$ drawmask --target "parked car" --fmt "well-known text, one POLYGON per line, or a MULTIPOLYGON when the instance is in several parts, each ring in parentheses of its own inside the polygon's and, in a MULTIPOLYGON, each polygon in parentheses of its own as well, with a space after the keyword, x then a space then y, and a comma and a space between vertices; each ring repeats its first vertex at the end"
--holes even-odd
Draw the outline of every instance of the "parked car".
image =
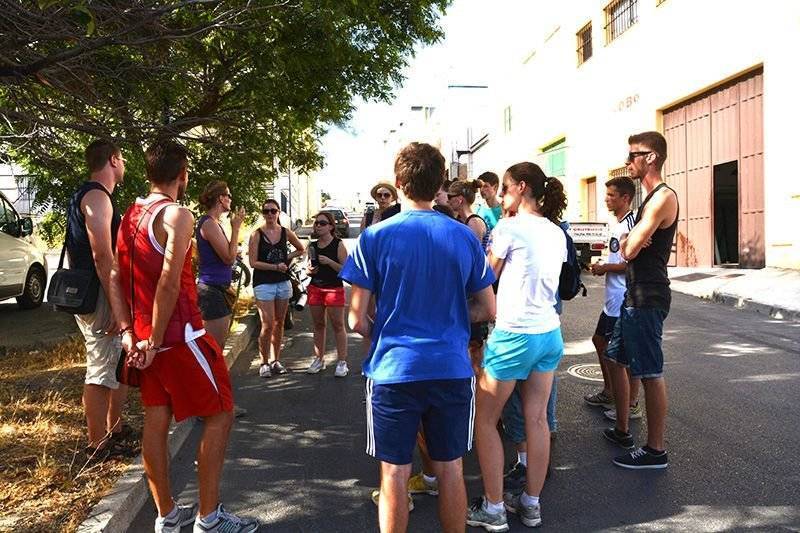
POLYGON ((19 308, 30 309, 41 305, 46 294, 47 274, 47 262, 44 254, 27 239, 33 232, 33 224, 30 218, 20 216, 2 192, 0 192, 0 301, 10 298, 16 298, 19 308))
POLYGON ((347 238, 349 235, 349 229, 350 223, 348 218, 343 209, 327 207, 322 212, 327 212, 333 215, 337 232, 340 238, 347 238))

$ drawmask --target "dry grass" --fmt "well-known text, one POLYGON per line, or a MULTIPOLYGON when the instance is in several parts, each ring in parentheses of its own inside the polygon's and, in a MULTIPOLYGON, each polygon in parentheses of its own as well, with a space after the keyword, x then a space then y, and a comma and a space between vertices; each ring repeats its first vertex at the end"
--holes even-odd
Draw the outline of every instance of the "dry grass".
MULTIPOLYGON (((113 459, 87 467, 83 453, 86 437, 81 400, 85 367, 85 349, 82 338, 78 337, 46 351, 13 350, 0 358, 0 531, 51 532, 74 532, 92 508, 113 485, 132 459, 113 459)), ((142 429, 143 416, 138 391, 132 390, 125 413, 125 422, 138 432, 142 429)), ((239 320, 253 308, 252 294, 242 293, 236 306, 234 316, 239 320)), ((132 456, 137 450, 131 448, 132 456)))
MULTIPOLYGON (((111 460, 88 467, 83 454, 85 443, 85 426, 81 401, 85 359, 82 339, 74 339, 46 351, 14 351, 0 358, 0 476, 0 531, 74 532, 92 507, 113 484, 128 465, 124 460, 111 460)), ((137 431, 141 428, 142 416, 137 394, 131 394, 125 421, 137 431)))

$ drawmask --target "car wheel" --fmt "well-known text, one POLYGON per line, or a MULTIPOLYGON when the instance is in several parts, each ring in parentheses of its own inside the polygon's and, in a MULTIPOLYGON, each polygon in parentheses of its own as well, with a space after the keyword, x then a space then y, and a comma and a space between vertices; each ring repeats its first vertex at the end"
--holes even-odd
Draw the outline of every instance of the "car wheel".
POLYGON ((22 309, 32 309, 40 306, 44 299, 46 284, 46 276, 43 269, 38 266, 33 266, 29 271, 27 276, 23 294, 17 298, 18 306, 22 309))

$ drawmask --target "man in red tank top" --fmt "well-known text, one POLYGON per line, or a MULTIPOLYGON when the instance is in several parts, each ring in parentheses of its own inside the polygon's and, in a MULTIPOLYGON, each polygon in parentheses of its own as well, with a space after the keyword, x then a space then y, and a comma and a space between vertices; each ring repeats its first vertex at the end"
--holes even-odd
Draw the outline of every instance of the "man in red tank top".
POLYGON ((111 301, 123 332, 123 347, 128 353, 126 364, 139 369, 141 394, 145 415, 142 443, 143 462, 158 513, 155 525, 155 532, 178 532, 182 526, 194 522, 194 532, 226 531, 248 533, 259 528, 256 520, 242 519, 228 513, 219 502, 219 484, 226 446, 233 417, 233 405, 230 379, 220 346, 203 329, 191 260, 191 241, 195 221, 190 211, 175 202, 184 196, 188 181, 188 154, 186 148, 174 141, 162 141, 151 146, 145 154, 148 180, 152 183, 150 194, 145 198, 139 199, 127 210, 119 230, 115 265, 112 274, 111 301), (198 454, 199 476, 199 515, 197 505, 183 506, 174 503, 170 492, 167 437, 172 416, 178 421, 193 416, 204 417, 204 428, 198 454))

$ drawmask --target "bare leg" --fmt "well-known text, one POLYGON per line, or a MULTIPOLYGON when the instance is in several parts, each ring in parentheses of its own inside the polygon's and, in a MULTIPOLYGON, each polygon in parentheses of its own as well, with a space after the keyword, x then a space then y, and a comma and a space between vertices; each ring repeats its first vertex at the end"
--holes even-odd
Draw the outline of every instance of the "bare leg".
POLYGON ((97 447, 101 444, 107 432, 107 420, 111 393, 111 389, 105 386, 93 384, 85 384, 82 398, 88 433, 88 444, 92 447, 97 447))
POLYGON ((666 418, 668 403, 666 385, 664 378, 652 378, 642 379, 642 383, 645 391, 645 397, 647 412, 647 422, 648 428, 647 445, 656 450, 665 450, 665 444, 664 436, 665 434, 666 418))
POLYGON ((467 501, 462 469, 462 462, 460 458, 453 461, 445 462, 433 462, 434 470, 439 481, 439 489, 438 508, 442 531, 448 533, 461 533, 465 531, 466 523, 467 501))
POLYGON ((208 333, 212 336, 220 347, 224 348, 225 341, 230 328, 231 316, 229 315, 221 318, 205 321, 203 321, 204 327, 208 333))
POLYGON ((523 411, 525 418, 526 438, 528 458, 526 493, 532 496, 539 496, 545 481, 550 454, 550 432, 547 420, 547 406, 553 381, 554 372, 532 372, 522 387, 523 411))
POLYGON ((275 319, 275 306, 274 301, 257 301, 257 306, 261 321, 261 329, 259 337, 259 353, 261 360, 261 364, 267 364, 269 360, 270 348, 270 343, 272 336, 275 319))
POLYGON ((503 407, 514 389, 516 381, 497 381, 487 373, 483 372, 479 379, 476 401, 475 434, 478 457, 484 485, 484 492, 490 503, 498 503, 502 501, 503 468, 504 456, 502 444, 497 428, 503 407))
POLYGON ((379 517, 380 529, 382 533, 403 533, 407 531, 409 513, 407 487, 412 465, 395 465, 381 461, 381 483, 379 505, 379 517))
POLYGON ((314 330, 313 332, 314 344, 314 355, 319 359, 323 359, 325 354, 326 334, 326 329, 327 325, 324 306, 319 306, 315 305, 310 307, 314 330))
POLYGON ((627 433, 629 429, 629 381, 627 368, 612 361, 608 360, 608 367, 610 371, 612 380, 616 412, 616 429, 627 433))
POLYGON ((233 418, 232 412, 225 411, 209 417, 204 418, 204 429, 198 452, 198 476, 200 503, 199 510, 200 516, 208 515, 216 509, 219 501, 219 486, 229 434, 233 418))
POLYGON ((110 390, 110 398, 107 416, 107 425, 108 431, 115 433, 119 433, 124 425, 122 418, 122 414, 126 401, 129 387, 121 383, 118 388, 110 390))
POLYGON ((281 350, 281 346, 284 330, 284 322, 286 313, 288 309, 288 300, 275 299, 274 304, 275 313, 274 320, 274 325, 272 335, 273 361, 280 361, 281 350))
POLYGON ((145 416, 142 440, 142 451, 143 463, 151 493, 160 516, 166 516, 172 509, 174 505, 171 494, 169 475, 169 464, 167 438, 172 412, 169 406, 151 406, 145 408, 145 416))
POLYGON ((426 442, 422 426, 420 424, 417 434, 417 444, 422 464, 422 472, 430 477, 435 476, 434 463, 430 457, 427 447, 427 442, 426 442))
POLYGON ((605 336, 593 335, 592 341, 596 349, 603 378, 604 386, 602 391, 608 395, 613 394, 613 389, 611 379, 608 360, 605 357, 605 352, 608 344, 608 340, 605 336))
POLYGON ((345 326, 344 311, 344 307, 327 307, 327 314, 331 321, 336 340, 337 356, 339 361, 346 361, 348 356, 347 338, 347 334, 345 326))
POLYGON ((629 378, 629 404, 632 406, 637 404, 638 400, 641 382, 641 379, 637 378, 629 378))

